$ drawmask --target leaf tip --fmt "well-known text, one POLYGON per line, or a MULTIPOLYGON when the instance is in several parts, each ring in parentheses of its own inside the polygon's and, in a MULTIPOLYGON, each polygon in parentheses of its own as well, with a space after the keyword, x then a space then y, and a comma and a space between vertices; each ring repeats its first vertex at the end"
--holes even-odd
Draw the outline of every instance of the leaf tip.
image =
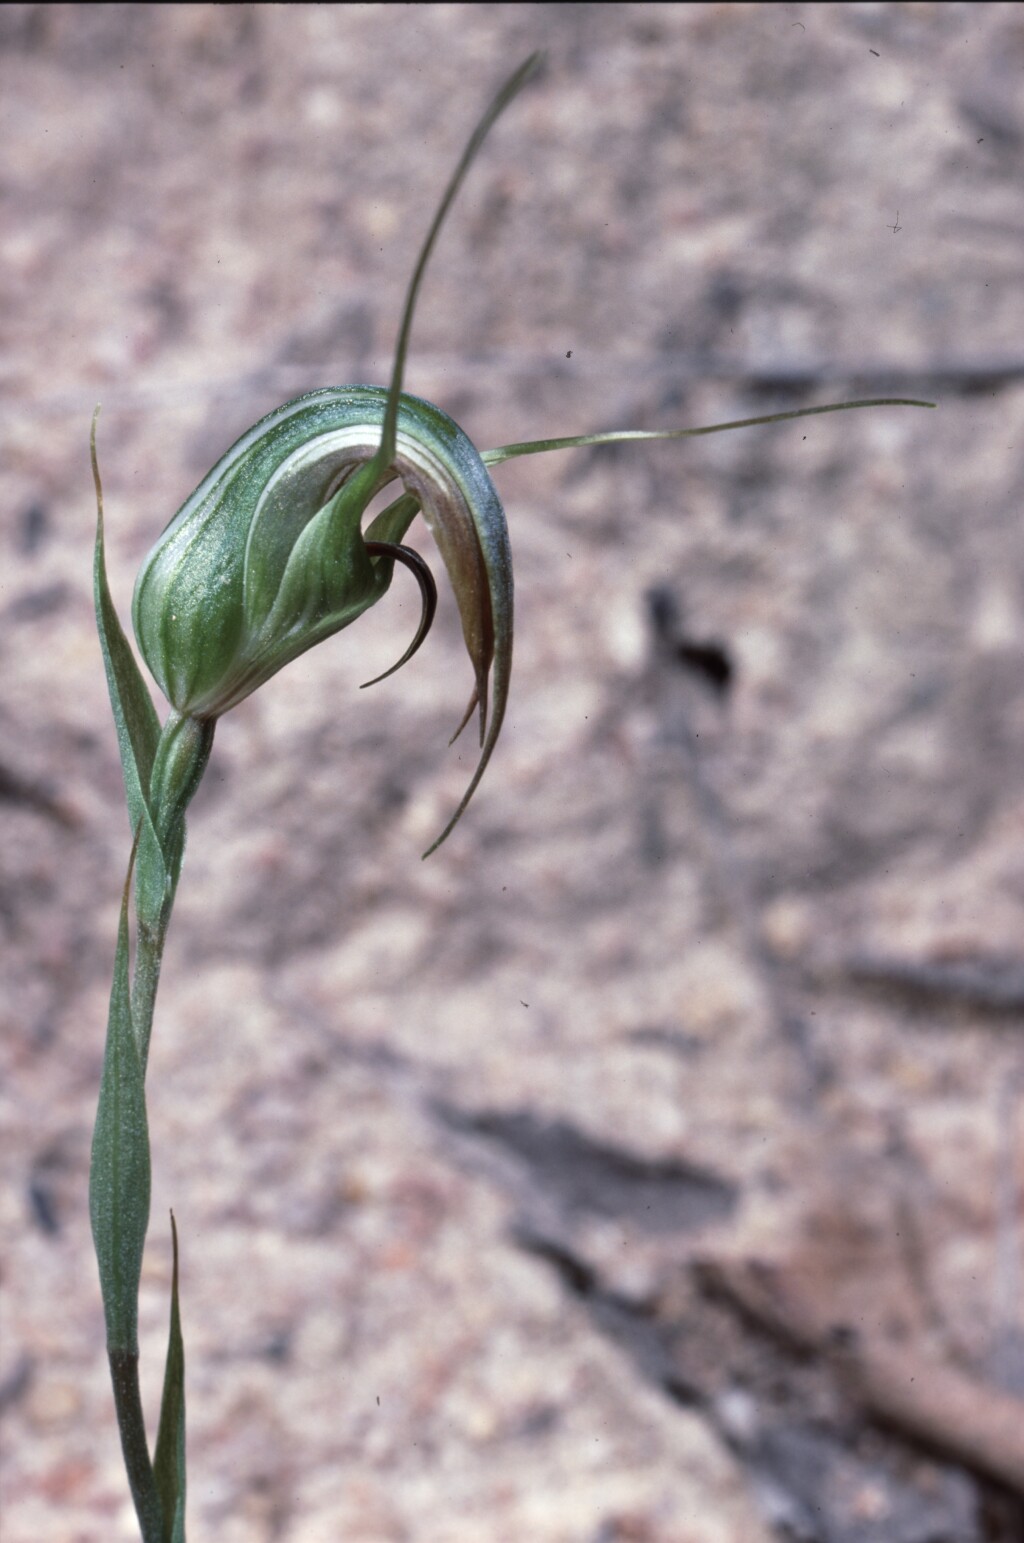
POLYGON ((92 416, 90 435, 90 456, 97 503, 97 518, 98 526, 102 529, 103 517, 103 492, 98 460, 97 441, 97 427, 102 405, 97 403, 92 416))

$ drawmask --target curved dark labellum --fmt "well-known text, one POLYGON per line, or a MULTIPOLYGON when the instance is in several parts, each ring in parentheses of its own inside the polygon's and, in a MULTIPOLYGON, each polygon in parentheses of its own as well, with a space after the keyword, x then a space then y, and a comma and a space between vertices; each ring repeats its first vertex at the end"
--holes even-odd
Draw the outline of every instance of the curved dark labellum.
POLYGON ((362 684, 361 690, 383 680, 398 670, 414 656, 428 634, 436 612, 437 598, 436 586, 431 570, 420 554, 413 548, 397 543, 367 541, 364 546, 369 555, 387 557, 399 562, 411 571, 419 584, 422 602, 421 618, 414 638, 400 659, 383 673, 362 684))

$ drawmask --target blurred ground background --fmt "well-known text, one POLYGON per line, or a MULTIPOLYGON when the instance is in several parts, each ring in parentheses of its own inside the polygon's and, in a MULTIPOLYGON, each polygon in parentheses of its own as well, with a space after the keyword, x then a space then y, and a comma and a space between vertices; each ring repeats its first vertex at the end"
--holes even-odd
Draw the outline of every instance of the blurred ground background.
POLYGON ((403 649, 419 605, 401 572, 386 605, 279 677, 224 720, 194 813, 148 1073, 155 1190, 141 1301, 144 1394, 155 1419, 168 1309, 170 1205, 182 1235, 192 1539, 237 1543, 978 1543, 1022 1537, 1020 1243, 1024 852, 1021 505, 1024 492, 1024 10, 1014 5, 515 6, 6 6, 0 14, 0 256, 3 290, 0 631, 3 998, 2 1536, 5 1543, 114 1543, 135 1537, 110 1402, 85 1190, 118 903, 130 839, 91 608, 90 412, 99 400, 112 588, 125 617, 141 556, 214 459, 261 413, 315 385, 386 380, 405 278, 445 177, 494 86, 533 48, 547 49, 546 71, 500 123, 445 232, 423 292, 406 384, 447 409, 482 447, 561 431, 694 424, 859 395, 927 395, 940 409, 854 413, 678 444, 546 457, 500 469, 517 565, 517 648, 510 721, 478 797, 448 845, 419 863, 465 786, 473 747, 444 748, 470 685, 452 605, 411 667, 367 694, 355 689, 403 649))

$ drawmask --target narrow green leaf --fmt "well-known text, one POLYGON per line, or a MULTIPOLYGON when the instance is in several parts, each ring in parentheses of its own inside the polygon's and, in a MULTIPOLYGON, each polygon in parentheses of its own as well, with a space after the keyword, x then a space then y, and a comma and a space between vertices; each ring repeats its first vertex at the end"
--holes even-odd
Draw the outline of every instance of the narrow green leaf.
POLYGON ((97 522, 94 564, 94 599, 97 625, 120 752, 131 829, 142 832, 139 847, 138 887, 144 909, 153 914, 162 902, 169 876, 173 887, 180 865, 180 852, 164 852, 154 829, 148 798, 153 763, 160 734, 160 724, 152 699, 116 612, 109 589, 105 561, 103 499, 96 447, 97 408, 92 420, 91 455, 97 502, 97 522))
POLYGON ((94 566, 94 597, 97 623, 119 743, 131 826, 137 830, 147 808, 147 795, 160 729, 157 713, 113 604, 106 573, 103 498, 96 448, 97 409, 93 419, 91 437, 92 466, 97 498, 97 521, 94 566))
POLYGON ((860 400, 798 409, 694 428, 658 431, 624 430, 516 443, 481 452, 481 459, 486 466, 498 465, 513 458, 564 449, 639 441, 673 440, 688 437, 697 437, 741 428, 854 409, 887 406, 907 406, 934 408, 937 404, 923 400, 886 398, 860 400))
POLYGON ((144 1243, 148 1224, 150 1195, 150 1153, 143 1078, 130 1007, 128 910, 129 888, 139 837, 135 840, 122 897, 101 1087, 92 1147, 89 1192, 90 1215, 106 1319, 108 1350, 137 1356, 137 1303, 144 1243))
POLYGON ((170 1324, 160 1416, 154 1461, 154 1472, 164 1520, 164 1543, 185 1543, 185 1504, 186 1494, 185 1437, 184 1352, 180 1321, 178 1278, 178 1240, 173 1211, 171 1217, 173 1257, 170 1324))

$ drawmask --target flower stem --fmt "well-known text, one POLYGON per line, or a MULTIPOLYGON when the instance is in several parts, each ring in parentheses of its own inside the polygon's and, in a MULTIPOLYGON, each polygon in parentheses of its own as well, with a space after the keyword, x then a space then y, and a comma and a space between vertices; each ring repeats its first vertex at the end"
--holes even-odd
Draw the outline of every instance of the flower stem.
POLYGON ((140 1527, 143 1543, 163 1543, 162 1513, 147 1441, 139 1385, 139 1356, 123 1350, 110 1350, 108 1354, 117 1418, 125 1467, 140 1527))
POLYGON ((159 892, 151 885, 136 884, 137 933, 131 999, 132 1019, 143 1075, 146 1070, 156 997, 161 971, 162 957, 176 891, 183 846, 185 813, 206 768, 214 739, 215 721, 181 716, 172 712, 162 730, 157 747, 149 792, 155 831, 163 853, 163 871, 167 878, 159 892))
POLYGON ((132 1020, 136 1033, 142 1071, 145 1077, 156 998, 160 977, 167 928, 165 924, 154 931, 140 925, 137 938, 131 998, 132 1020))
MULTIPOLYGON (((140 1393, 137 1317, 138 1288, 149 1209, 150 1163, 144 1082, 164 948, 180 870, 185 834, 185 812, 206 767, 214 734, 214 722, 171 714, 159 735, 148 792, 149 824, 138 828, 124 888, 102 1091, 93 1148, 90 1203, 108 1326, 108 1359, 123 1457, 143 1543, 168 1543, 176 1517, 167 1517, 146 1433, 140 1393), (129 995, 129 889, 134 869, 137 925, 133 977, 129 995)), ((177 1383, 171 1373, 165 1375, 164 1404, 171 1386, 172 1402, 182 1398, 180 1334, 178 1330, 177 1383)), ((182 1457, 177 1503, 184 1506, 184 1482, 182 1457)), ((177 1276, 175 1272, 173 1325, 177 1323, 177 1276)), ((172 1466, 170 1496, 174 1501, 176 1476, 172 1466)))

